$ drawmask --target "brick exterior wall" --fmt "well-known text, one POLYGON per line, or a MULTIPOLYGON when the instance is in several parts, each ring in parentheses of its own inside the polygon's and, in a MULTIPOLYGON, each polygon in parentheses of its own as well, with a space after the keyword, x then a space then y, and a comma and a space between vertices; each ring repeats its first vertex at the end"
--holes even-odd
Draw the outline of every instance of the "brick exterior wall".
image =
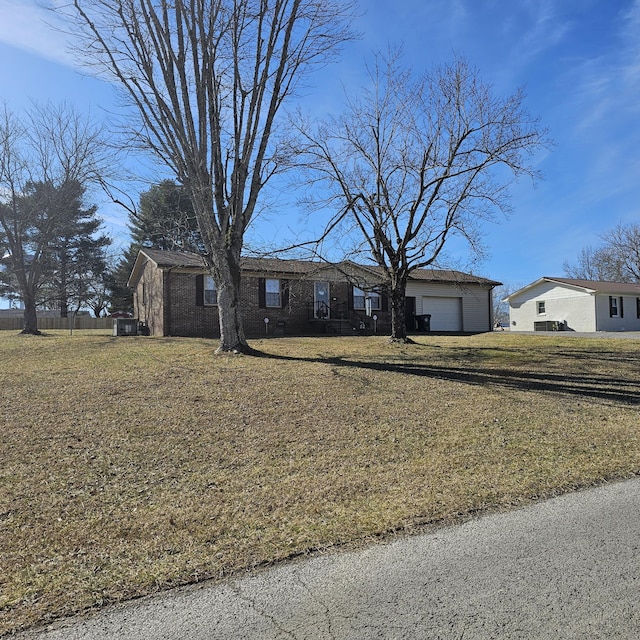
MULTIPOLYGON (((365 323, 367 332, 373 331, 373 321, 362 311, 349 309, 351 285, 347 282, 334 279, 330 284, 330 295, 333 325, 313 319, 314 283, 312 279, 297 279, 289 275, 267 274, 269 278, 278 278, 288 288, 288 301, 283 308, 260 307, 260 274, 245 274, 241 282, 240 301, 245 332, 248 337, 256 337, 286 335, 306 335, 336 331, 337 320, 344 319, 340 331, 357 333, 361 322, 365 323), (265 318, 270 320, 266 327, 265 318)), ((136 317, 148 325, 151 335, 161 335, 218 338, 220 334, 219 330, 218 311, 216 306, 197 306, 196 301, 196 281, 197 275, 196 271, 162 270, 155 268, 148 262, 134 294, 136 317), (143 288, 147 300, 142 303, 143 288)), ((377 332, 384 333, 390 332, 390 315, 388 311, 377 310, 377 332)))
POLYGON ((217 306, 196 306, 196 276, 192 273, 178 273, 170 272, 167 289, 168 311, 168 318, 166 335, 211 338, 220 337, 217 306))

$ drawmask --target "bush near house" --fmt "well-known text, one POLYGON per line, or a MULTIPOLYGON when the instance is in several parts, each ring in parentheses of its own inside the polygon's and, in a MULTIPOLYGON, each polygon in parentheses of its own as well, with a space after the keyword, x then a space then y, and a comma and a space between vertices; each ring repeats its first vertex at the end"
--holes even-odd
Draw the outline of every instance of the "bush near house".
POLYGON ((378 536, 414 531, 431 524, 454 522, 471 514, 516 505, 564 491, 637 473, 640 469, 638 342, 630 340, 588 339, 491 333, 468 337, 420 336, 414 345, 392 345, 380 337, 290 338, 252 342, 266 357, 215 356, 216 341, 59 333, 38 338, 0 333, 2 456, 0 491, 0 634, 44 623, 56 617, 189 582, 222 578, 243 570, 318 550, 369 543, 378 536))

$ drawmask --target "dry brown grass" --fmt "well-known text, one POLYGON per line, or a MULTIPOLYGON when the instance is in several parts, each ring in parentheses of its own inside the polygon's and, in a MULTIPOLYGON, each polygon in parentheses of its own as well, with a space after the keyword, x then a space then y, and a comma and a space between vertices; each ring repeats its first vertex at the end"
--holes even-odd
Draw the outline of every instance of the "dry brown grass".
POLYGON ((284 558, 434 522, 446 522, 480 510, 520 504, 535 498, 640 471, 639 391, 639 345, 636 341, 490 334, 471 337, 423 336, 413 345, 389 345, 384 338, 284 339, 251 343, 272 357, 214 356, 215 342, 194 339, 115 338, 97 334, 58 334, 37 338, 0 333, 2 429, 0 476, 0 634, 99 605, 192 581, 219 577, 284 558))

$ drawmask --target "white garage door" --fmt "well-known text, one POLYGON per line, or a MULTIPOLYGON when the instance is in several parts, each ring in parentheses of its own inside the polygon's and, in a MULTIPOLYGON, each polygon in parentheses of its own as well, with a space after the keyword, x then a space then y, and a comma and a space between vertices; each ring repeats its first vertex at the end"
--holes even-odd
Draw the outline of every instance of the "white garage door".
POLYGON ((449 298, 443 297, 430 297, 424 296, 422 300, 422 314, 431 314, 431 331, 462 331, 462 307, 461 298, 453 297, 449 298))

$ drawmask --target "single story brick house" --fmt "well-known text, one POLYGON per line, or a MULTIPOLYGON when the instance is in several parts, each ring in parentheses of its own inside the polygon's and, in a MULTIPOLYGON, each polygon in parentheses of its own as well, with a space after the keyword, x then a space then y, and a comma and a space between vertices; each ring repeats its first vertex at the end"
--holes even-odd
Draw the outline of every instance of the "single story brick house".
POLYGON ((509 305, 511 331, 519 331, 568 330, 582 332, 611 331, 640 331, 640 284, 623 283, 551 277, 543 277, 505 298, 509 305))
MULTIPOLYGON (((309 261, 262 258, 243 258, 240 296, 245 331, 248 336, 281 335, 304 335, 318 333, 352 334, 356 332, 389 332, 391 324, 388 300, 380 289, 381 277, 377 268, 346 261, 338 264, 309 261)), ((216 287, 199 254, 142 248, 138 255, 128 283, 134 292, 134 317, 148 329, 150 335, 169 336, 219 337, 216 287)), ((407 327, 409 331, 422 330, 465 332, 481 332, 492 330, 492 289, 501 283, 456 271, 426 270, 413 272, 407 287, 407 327), (430 327, 424 318, 430 315, 430 327)))

